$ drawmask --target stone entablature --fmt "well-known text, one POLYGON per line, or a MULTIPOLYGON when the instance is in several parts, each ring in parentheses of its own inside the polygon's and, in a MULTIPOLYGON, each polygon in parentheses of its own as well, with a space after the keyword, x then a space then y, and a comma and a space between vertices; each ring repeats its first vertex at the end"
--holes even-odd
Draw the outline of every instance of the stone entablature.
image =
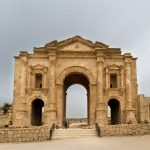
POLYGON ((112 110, 112 123, 136 123, 139 119, 139 115, 135 115, 138 110, 137 103, 137 84, 136 63, 136 59, 129 53, 121 54, 121 50, 118 48, 109 48, 109 46, 100 42, 96 42, 94 43, 79 36, 74 37, 60 42, 55 41, 48 43, 44 47, 34 48, 32 55, 25 51, 20 52, 20 55, 15 57, 15 72, 13 110, 13 126, 19 126, 44 125, 50 126, 52 123, 56 123, 58 126, 62 126, 66 118, 66 96, 65 94, 68 87, 74 83, 81 84, 87 89, 88 113, 87 117, 89 125, 93 126, 96 122, 100 124, 108 124, 107 114, 108 110, 108 104, 112 110), (35 113, 38 109, 42 111, 38 113, 39 118, 36 117, 35 113))

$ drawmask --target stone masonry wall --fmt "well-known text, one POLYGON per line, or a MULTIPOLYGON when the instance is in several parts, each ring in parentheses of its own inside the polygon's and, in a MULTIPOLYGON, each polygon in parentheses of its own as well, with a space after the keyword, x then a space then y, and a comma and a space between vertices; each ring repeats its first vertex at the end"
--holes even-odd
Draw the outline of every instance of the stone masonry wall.
POLYGON ((0 143, 15 142, 26 142, 43 141, 48 140, 50 137, 50 129, 46 127, 33 127, 31 128, 1 128, 0 131, 0 143))
POLYGON ((143 135, 150 134, 150 124, 123 124, 119 125, 110 125, 101 127, 101 136, 138 136, 143 135))
POLYGON ((140 95, 138 95, 138 102, 137 100, 138 104, 139 109, 138 107, 138 112, 139 120, 138 120, 141 124, 142 122, 146 123, 150 123, 150 97, 146 97, 142 94, 140 95))
MULTIPOLYGON (((41 141, 50 140, 50 128, 46 127, 33 127, 29 128, 1 128, 0 131, 0 143, 17 142, 36 142, 41 141)), ((150 124, 143 124, 137 125, 129 124, 123 124, 121 125, 110 125, 104 126, 100 128, 101 130, 101 136, 138 136, 143 135, 150 134, 150 124)))
POLYGON ((4 113, 4 112, 3 108, 0 108, 0 128, 3 128, 7 126, 7 127, 11 125, 12 123, 12 107, 10 107, 7 113, 4 113))

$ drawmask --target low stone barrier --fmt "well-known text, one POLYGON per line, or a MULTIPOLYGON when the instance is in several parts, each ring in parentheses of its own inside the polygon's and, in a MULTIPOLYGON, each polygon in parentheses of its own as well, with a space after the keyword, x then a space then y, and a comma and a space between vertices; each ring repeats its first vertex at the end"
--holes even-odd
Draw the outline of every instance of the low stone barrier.
POLYGON ((100 128, 100 132, 101 136, 136 136, 150 134, 150 124, 121 124, 119 125, 113 125, 101 126, 100 128))
POLYGON ((33 127, 31 128, 1 128, 0 131, 0 143, 15 142, 27 142, 42 141, 49 140, 50 136, 50 128, 46 127, 33 127))
MULTIPOLYGON (((0 143, 17 142, 36 142, 41 141, 50 140, 50 128, 48 127, 31 127, 29 128, 0 128, 0 143)), ((150 124, 138 124, 134 125, 130 124, 122 124, 118 125, 113 125, 101 126, 100 129, 100 135, 103 136, 136 136, 150 134, 150 124)))

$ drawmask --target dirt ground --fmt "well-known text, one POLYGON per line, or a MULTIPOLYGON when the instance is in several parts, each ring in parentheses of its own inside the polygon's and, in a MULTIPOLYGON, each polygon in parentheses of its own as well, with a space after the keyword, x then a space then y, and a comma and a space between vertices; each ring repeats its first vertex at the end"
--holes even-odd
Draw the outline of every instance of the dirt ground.
POLYGON ((145 135, 147 136, 131 137, 105 137, 97 138, 99 137, 85 138, 70 139, 60 140, 55 140, 43 142, 27 143, 5 143, 0 144, 0 150, 42 150, 150 150, 150 135, 145 135))

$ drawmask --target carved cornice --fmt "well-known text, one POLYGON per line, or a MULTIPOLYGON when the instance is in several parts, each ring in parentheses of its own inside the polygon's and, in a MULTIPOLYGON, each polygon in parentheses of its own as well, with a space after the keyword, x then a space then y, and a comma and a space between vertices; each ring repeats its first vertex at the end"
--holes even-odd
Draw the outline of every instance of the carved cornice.
POLYGON ((65 46, 73 43, 78 42, 82 43, 88 46, 93 48, 97 47, 102 48, 108 48, 108 45, 105 44, 101 42, 96 41, 94 44, 92 41, 85 39, 80 36, 73 36, 75 37, 69 38, 68 39, 58 42, 56 40, 48 43, 48 44, 45 45, 46 50, 47 49, 53 47, 59 47, 57 48, 65 47, 65 46))
POLYGON ((44 69, 48 69, 48 68, 42 65, 38 64, 34 66, 29 66, 29 68, 37 70, 35 69, 40 70, 42 69, 43 70, 44 69))
POLYGON ((55 41, 52 41, 46 44, 45 46, 46 48, 51 47, 57 47, 57 40, 53 40, 55 41))
POLYGON ((34 54, 41 56, 39 55, 46 55, 47 53, 46 49, 44 48, 46 47, 37 47, 39 48, 35 47, 34 48, 33 50, 34 54))
POLYGON ((20 56, 28 56, 28 52, 26 51, 20 51, 20 56))
POLYGON ((108 48, 96 47, 94 48, 97 54, 97 58, 98 57, 104 54, 104 53, 107 49, 108 48))
POLYGON ((95 45, 92 41, 88 40, 85 39, 79 36, 76 36, 71 38, 58 42, 58 47, 60 47, 58 48, 63 47, 69 44, 76 43, 74 42, 79 42, 84 43, 84 44, 93 48, 95 47, 95 45))
POLYGON ((110 46, 108 45, 107 45, 101 42, 97 41, 96 40, 95 45, 97 45, 99 47, 108 48, 110 46))

